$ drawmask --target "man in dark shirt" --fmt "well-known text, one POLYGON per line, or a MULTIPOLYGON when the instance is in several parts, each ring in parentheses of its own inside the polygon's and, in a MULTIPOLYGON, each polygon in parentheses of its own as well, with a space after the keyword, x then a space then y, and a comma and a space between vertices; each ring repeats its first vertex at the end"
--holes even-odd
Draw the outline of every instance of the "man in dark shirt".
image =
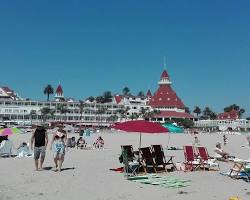
POLYGON ((36 171, 41 170, 42 168, 43 163, 45 158, 45 154, 48 141, 48 136, 45 128, 40 124, 38 124, 36 129, 33 133, 31 139, 31 148, 33 151, 33 144, 34 146, 34 153, 35 165, 36 171), (40 160, 40 168, 39 165, 39 158, 40 160))

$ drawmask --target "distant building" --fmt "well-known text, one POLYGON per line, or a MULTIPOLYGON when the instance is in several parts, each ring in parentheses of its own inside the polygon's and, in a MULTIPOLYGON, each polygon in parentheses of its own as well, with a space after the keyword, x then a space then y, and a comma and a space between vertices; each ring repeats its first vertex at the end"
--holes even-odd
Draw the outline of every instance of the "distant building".
POLYGON ((163 122, 167 120, 183 118, 184 119, 192 119, 195 117, 194 116, 190 114, 185 112, 185 106, 181 99, 177 96, 176 92, 171 87, 172 83, 168 74, 166 70, 164 70, 162 74, 158 83, 159 86, 157 91, 155 93, 150 99, 149 104, 153 110, 157 110, 161 112, 160 113, 155 115, 154 120, 163 122))
POLYGON ((35 101, 26 99, 26 100, 21 99, 15 92, 7 87, 0 88, 0 118, 12 120, 20 124, 26 124, 37 123, 43 120, 45 114, 41 112, 44 107, 49 108, 54 112, 46 114, 46 121, 53 123, 59 121, 76 124, 78 123, 89 126, 109 126, 114 122, 131 119, 140 119, 144 117, 152 121, 163 122, 169 119, 180 119, 178 118, 187 119, 193 119, 193 116, 185 112, 185 105, 172 88, 169 76, 166 70, 164 70, 158 83, 159 87, 153 96, 150 90, 148 90, 146 96, 122 95, 115 95, 112 100, 112 102, 106 103, 97 103, 95 99, 87 100, 82 104, 72 98, 64 98, 63 87, 59 84, 55 92, 55 101, 35 101), (62 107, 66 110, 66 113, 62 113, 62 107), (160 111, 158 114, 154 114, 154 110, 160 111), (126 110, 125 117, 121 110, 126 110), (62 104, 63 106, 58 106, 62 104))
POLYGON ((119 105, 121 105, 125 108, 127 108, 127 114, 126 112, 127 117, 132 117, 130 116, 137 115, 140 119, 141 111, 142 109, 149 110, 150 110, 150 106, 148 105, 149 99, 147 96, 142 96, 124 95, 115 95, 114 98, 114 102, 119 105))
POLYGON ((4 87, 0 87, 0 99, 4 99, 15 100, 22 100, 22 98, 17 95, 18 94, 14 92, 16 91, 11 90, 9 87, 3 86, 4 87))
POLYGON ((220 120, 235 120, 240 118, 239 116, 239 112, 235 110, 233 110, 229 112, 226 112, 218 114, 217 119, 220 120))

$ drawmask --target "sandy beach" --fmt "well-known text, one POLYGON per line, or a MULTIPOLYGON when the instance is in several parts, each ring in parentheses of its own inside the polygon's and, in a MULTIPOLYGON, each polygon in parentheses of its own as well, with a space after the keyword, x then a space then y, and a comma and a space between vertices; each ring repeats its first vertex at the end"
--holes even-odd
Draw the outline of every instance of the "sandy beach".
MULTIPOLYGON (((175 189, 143 184, 130 181, 125 179, 123 174, 108 170, 111 168, 121 167, 118 158, 121 152, 120 145, 125 144, 132 144, 135 149, 138 148, 139 140, 139 135, 131 133, 111 132, 98 133, 105 139, 105 150, 91 150, 69 149, 66 153, 66 158, 63 167, 62 173, 52 171, 53 163, 52 153, 48 148, 44 165, 45 169, 38 172, 34 171, 34 163, 33 158, 0 158, 0 164, 1 168, 0 173, 0 200, 21 199, 57 199, 64 200, 73 199, 106 200, 137 200, 141 199, 148 200, 152 199, 165 200, 167 199, 176 200, 182 199, 189 200, 197 199, 216 200, 228 199, 232 196, 238 196, 245 200, 250 199, 250 184, 242 180, 234 180, 226 176, 220 175, 220 172, 228 171, 233 164, 220 162, 220 171, 202 171, 188 172, 178 171, 167 173, 166 176, 187 180, 191 180, 189 186, 181 188, 175 189)), ((186 144, 193 144, 193 136, 184 134, 168 134, 152 135, 144 134, 142 137, 142 146, 154 144, 162 144, 166 149, 167 146, 181 147, 186 144)), ((241 147, 246 144, 245 136, 233 135, 228 135, 228 144, 224 149, 239 158, 246 159, 250 158, 250 149, 241 147)), ((212 157, 215 143, 218 141, 222 142, 222 135, 217 134, 203 135, 198 136, 202 145, 206 146, 212 157)), ((14 154, 18 145, 24 141, 29 142, 31 135, 27 134, 16 135, 10 136, 10 140, 14 143, 14 154)), ((173 151, 166 150, 165 155, 175 155, 174 162, 184 162, 183 150, 173 151)), ((73 135, 78 138, 77 134, 73 135)))

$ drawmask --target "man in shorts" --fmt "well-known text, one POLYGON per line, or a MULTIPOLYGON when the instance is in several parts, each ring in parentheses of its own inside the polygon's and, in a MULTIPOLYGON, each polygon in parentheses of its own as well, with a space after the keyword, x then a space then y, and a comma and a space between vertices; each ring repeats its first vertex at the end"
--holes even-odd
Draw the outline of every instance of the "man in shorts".
POLYGON ((40 125, 37 125, 36 129, 33 133, 31 139, 31 148, 33 151, 33 144, 34 146, 34 153, 35 165, 36 171, 41 170, 42 170, 42 167, 45 157, 46 148, 48 143, 48 137, 47 132, 43 125, 42 124, 38 124, 40 125), (39 164, 39 159, 40 161, 40 167, 39 164))

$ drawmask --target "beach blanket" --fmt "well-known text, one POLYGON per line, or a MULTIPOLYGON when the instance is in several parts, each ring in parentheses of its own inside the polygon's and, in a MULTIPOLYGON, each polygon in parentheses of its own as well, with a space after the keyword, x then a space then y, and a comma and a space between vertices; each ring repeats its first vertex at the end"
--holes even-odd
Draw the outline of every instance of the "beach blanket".
POLYGON ((144 184, 157 185, 166 188, 180 188, 189 186, 189 184, 188 183, 192 181, 188 180, 184 180, 178 179, 173 177, 154 174, 150 174, 148 175, 140 176, 128 177, 128 180, 135 182, 141 183, 144 184))

